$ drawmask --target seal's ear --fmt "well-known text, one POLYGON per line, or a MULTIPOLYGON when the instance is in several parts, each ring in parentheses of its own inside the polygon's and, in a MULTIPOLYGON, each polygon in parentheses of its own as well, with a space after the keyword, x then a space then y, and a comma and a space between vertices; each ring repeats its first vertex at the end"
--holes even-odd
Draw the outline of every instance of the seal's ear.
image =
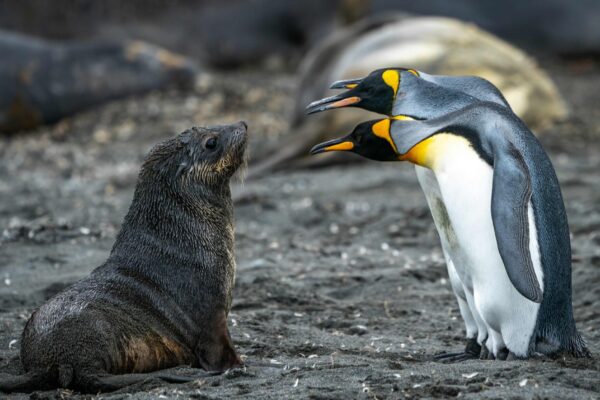
POLYGON ((243 364, 241 360, 235 351, 228 331, 226 317, 225 313, 222 311, 212 326, 211 331, 206 333, 199 341, 196 348, 196 356, 201 367, 208 371, 223 371, 243 364))

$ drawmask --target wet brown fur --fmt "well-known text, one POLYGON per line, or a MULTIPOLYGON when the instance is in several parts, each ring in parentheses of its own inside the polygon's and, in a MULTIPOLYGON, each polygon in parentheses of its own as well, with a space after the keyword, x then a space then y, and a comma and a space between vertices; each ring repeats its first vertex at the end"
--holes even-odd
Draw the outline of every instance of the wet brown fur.
POLYGON ((26 374, 18 376, 0 375, 0 390, 8 392, 50 388, 60 386, 88 392, 110 391, 151 378, 159 378, 172 382, 189 381, 198 377, 181 377, 159 372, 163 369, 184 365, 217 372, 241 365, 230 338, 227 325, 235 273, 233 215, 229 181, 234 172, 245 163, 246 125, 241 122, 233 125, 191 129, 156 146, 147 157, 141 169, 132 204, 107 261, 82 280, 54 296, 33 313, 24 330, 21 342, 21 358, 26 374), (209 147, 207 143, 210 138, 217 144, 209 147))

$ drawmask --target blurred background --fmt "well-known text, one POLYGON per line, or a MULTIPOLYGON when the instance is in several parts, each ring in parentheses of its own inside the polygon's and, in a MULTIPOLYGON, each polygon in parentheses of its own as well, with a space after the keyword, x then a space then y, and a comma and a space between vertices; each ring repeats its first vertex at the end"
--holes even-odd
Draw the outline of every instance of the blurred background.
MULTIPOLYGON (((409 164, 367 162, 347 153, 333 157, 307 157, 308 148, 325 139, 348 133, 357 122, 378 117, 352 108, 305 117, 307 103, 330 94, 329 84, 335 80, 361 77, 380 67, 407 67, 433 74, 485 76, 502 90, 515 112, 531 127, 551 156, 562 185, 572 233, 574 304, 577 322, 593 353, 599 354, 600 238, 600 2, 595 0, 561 1, 415 0, 127 0, 0 0, 0 370, 18 370, 19 334, 32 310, 50 296, 88 273, 106 258, 130 203, 141 162, 151 145, 191 127, 247 121, 250 128, 250 162, 245 182, 234 182, 238 275, 231 325, 232 337, 243 355, 303 366, 288 375, 260 372, 234 375, 226 385, 213 384, 187 390, 225 397, 285 397, 328 393, 329 398, 384 397, 395 391, 414 397, 480 396, 515 397, 537 393, 546 398, 597 397, 598 361, 518 364, 507 367, 495 363, 432 367, 424 355, 462 348, 462 323, 446 275, 445 264, 426 203, 409 164), (475 367, 482 380, 469 381, 475 367)), ((130 390, 137 396, 149 388, 143 387, 130 390)), ((159 393, 171 396, 170 388, 159 393)))

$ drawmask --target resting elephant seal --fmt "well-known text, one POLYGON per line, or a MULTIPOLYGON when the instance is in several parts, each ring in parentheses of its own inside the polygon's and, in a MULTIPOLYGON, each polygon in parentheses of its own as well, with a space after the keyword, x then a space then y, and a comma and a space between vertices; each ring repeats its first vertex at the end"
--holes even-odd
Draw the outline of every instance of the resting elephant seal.
POLYGON ((193 63, 182 57, 150 44, 139 41, 116 42, 112 41, 52 42, 21 35, 0 31, 0 52, 2 59, 0 66, 0 133, 7 133, 31 129, 44 124, 56 122, 65 117, 108 101, 153 90, 159 90, 171 85, 189 87, 193 85, 197 70, 193 63))

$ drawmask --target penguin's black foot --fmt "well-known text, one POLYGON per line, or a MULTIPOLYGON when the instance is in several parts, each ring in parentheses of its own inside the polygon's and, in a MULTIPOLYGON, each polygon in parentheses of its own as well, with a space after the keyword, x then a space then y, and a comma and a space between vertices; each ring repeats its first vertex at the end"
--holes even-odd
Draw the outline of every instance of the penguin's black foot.
MULTIPOLYGON (((487 359, 491 360, 496 359, 496 360, 509 361, 519 360, 520 358, 506 348, 503 348, 499 350, 495 356, 490 352, 486 351, 487 355, 487 359)), ((483 357, 483 349, 482 351, 482 355, 481 359, 485 359, 483 357)))
POLYGON ((486 360, 488 359, 489 351, 485 345, 483 346, 482 346, 479 358, 481 360, 486 360))
POLYGON ((481 350, 481 346, 477 343, 476 339, 468 339, 464 352, 456 353, 446 353, 438 355, 433 357, 433 360, 437 362, 443 362, 448 363, 464 361, 466 360, 479 358, 481 350))
POLYGON ((504 349, 501 349, 497 352, 496 357, 497 360, 502 360, 502 361, 506 360, 509 354, 509 352, 507 348, 502 348, 504 349))

